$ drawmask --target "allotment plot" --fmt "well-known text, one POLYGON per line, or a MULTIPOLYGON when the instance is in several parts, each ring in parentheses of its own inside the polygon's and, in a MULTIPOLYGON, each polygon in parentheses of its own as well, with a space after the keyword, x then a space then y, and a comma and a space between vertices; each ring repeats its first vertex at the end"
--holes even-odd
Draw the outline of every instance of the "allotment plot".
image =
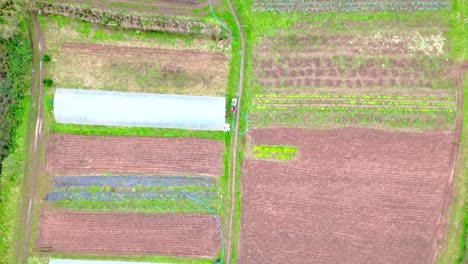
POLYGON ((398 133, 367 129, 327 130, 323 131, 295 129, 256 129, 249 131, 253 145, 285 145, 297 147, 296 157, 286 162, 245 160, 243 166, 241 235, 239 264, 264 263, 305 263, 345 263, 430 263, 435 254, 437 241, 441 236, 443 222, 443 208, 449 196, 450 180, 453 158, 454 132, 398 133))
POLYGON ((119 175, 178 175, 211 176, 220 177, 223 173, 223 142, 204 139, 182 138, 123 137, 84 136, 72 135, 51 135, 48 140, 47 153, 47 171, 53 175, 106 175, 110 174, 119 175))

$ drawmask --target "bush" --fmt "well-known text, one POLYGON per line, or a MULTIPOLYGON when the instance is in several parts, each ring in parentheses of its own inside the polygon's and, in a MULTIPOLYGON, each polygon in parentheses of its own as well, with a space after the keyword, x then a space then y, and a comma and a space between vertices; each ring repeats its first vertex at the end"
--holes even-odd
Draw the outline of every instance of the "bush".
POLYGON ((51 59, 49 55, 48 56, 47 54, 43 56, 43 62, 47 62, 45 63, 50 62, 51 59))
POLYGON ((52 79, 48 78, 47 78, 43 80, 43 84, 48 87, 51 87, 53 83, 52 79))

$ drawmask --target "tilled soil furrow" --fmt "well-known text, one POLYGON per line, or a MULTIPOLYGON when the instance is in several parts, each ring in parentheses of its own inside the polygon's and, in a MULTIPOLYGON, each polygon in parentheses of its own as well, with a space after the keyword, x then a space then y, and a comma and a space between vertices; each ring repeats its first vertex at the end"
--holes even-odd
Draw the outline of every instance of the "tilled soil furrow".
POLYGON ((220 243, 220 237, 213 216, 168 214, 140 214, 118 213, 97 213, 62 211, 51 211, 43 210, 39 225, 39 235, 36 241, 36 249, 43 249, 54 253, 112 255, 157 255, 191 257, 200 257, 215 258, 218 252, 220 243))
POLYGON ((109 137, 62 135, 52 135, 49 139, 47 151, 47 168, 50 173, 56 175, 100 175, 104 172, 119 173, 137 173, 147 175, 156 174, 192 175, 211 176, 222 176, 222 160, 223 146, 222 142, 203 139, 177 138, 179 139, 134 137, 109 137))

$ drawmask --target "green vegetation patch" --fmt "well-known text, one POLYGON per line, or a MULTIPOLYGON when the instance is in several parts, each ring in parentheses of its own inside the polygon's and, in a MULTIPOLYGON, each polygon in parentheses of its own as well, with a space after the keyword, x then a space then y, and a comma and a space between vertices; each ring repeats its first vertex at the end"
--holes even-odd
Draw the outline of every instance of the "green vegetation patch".
MULTIPOLYGON (((13 256, 13 246, 15 245, 19 199, 21 195, 21 191, 20 187, 24 176, 24 164, 29 111, 29 105, 30 99, 27 91, 29 90, 31 86, 29 77, 31 57, 31 50, 28 39, 23 35, 18 35, 10 39, 0 41, 0 60, 2 64, 0 67, 4 71, 0 77, 0 160, 1 164, 0 189, 0 263, 14 263, 13 256)), ((23 33, 26 28, 22 28, 23 33)))
POLYGON ((274 145, 270 146, 266 145, 255 145, 253 148, 253 154, 255 158, 266 159, 282 160, 287 161, 292 159, 295 158, 297 151, 297 147, 289 146, 274 145))

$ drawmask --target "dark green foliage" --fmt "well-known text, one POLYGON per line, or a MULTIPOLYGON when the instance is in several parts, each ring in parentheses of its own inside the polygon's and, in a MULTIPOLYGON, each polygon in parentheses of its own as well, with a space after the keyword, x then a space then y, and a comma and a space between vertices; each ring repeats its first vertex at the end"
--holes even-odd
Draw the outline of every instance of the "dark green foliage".
POLYGON ((51 87, 53 83, 52 79, 48 78, 47 78, 43 80, 43 84, 48 87, 51 87))
POLYGON ((43 57, 43 62, 50 62, 51 59, 49 55, 45 54, 43 57))
MULTIPOLYGON (((21 117, 22 107, 19 103, 24 96, 25 92, 29 89, 29 85, 27 81, 27 74, 29 65, 31 58, 31 52, 28 40, 20 36, 16 36, 6 40, 0 41, 0 46, 4 47, 6 53, 4 57, 4 61, 0 62, 2 66, 1 68, 0 91, 0 163, 5 158, 8 153, 13 151, 14 145, 13 139, 21 117)), ((1 164, 0 167, 1 172, 1 164)))

